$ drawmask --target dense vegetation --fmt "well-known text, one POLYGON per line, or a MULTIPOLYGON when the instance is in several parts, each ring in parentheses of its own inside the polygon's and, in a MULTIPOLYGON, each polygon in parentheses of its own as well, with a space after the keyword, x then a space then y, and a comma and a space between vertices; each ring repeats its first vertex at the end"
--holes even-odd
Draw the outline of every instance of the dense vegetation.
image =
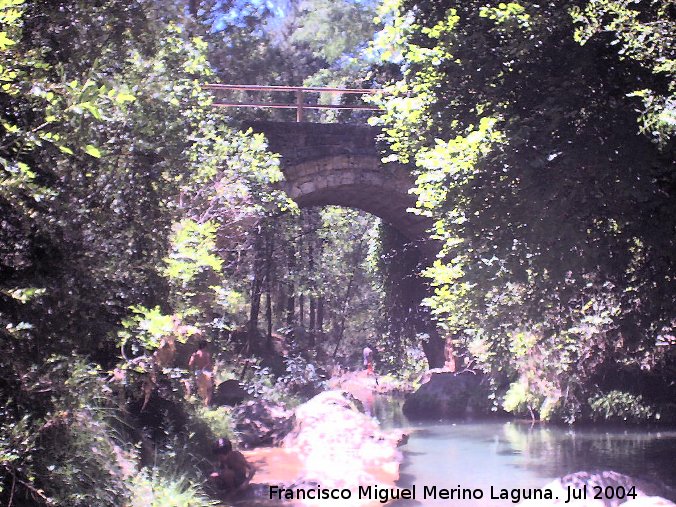
MULTIPOLYGON (((411 281, 420 267, 395 231, 363 211, 332 208, 301 210, 273 185, 282 178, 277 155, 267 152, 264 137, 240 130, 241 122, 252 118, 288 119, 282 113, 259 110, 216 112, 206 82, 388 87, 380 117, 389 158, 408 164, 418 177, 419 212, 433 217, 444 250, 425 272, 436 289, 427 302, 449 340, 490 379, 494 405, 552 420, 613 419, 652 420, 674 414, 676 292, 674 10, 666 1, 591 0, 550 4, 412 1, 356 1, 246 2, 235 0, 0 0, 0 341, 0 502, 4 505, 120 506, 210 504, 199 487, 210 437, 231 431, 227 409, 201 409, 183 398, 185 371, 170 364, 156 372, 158 352, 169 335, 178 337, 178 356, 194 349, 195 337, 207 338, 218 357, 220 379, 238 378, 256 395, 289 402, 303 383, 317 383, 316 370, 357 365, 364 342, 376 341, 380 369, 401 374, 419 369, 425 328, 412 315, 411 281), (153 378, 149 409, 141 411, 149 379, 153 378)), ((366 122, 363 113, 317 113, 313 121, 366 122)))
POLYGON ((529 410, 543 417, 574 421, 596 405, 589 400, 611 389, 640 390, 663 401, 673 400, 673 347, 675 298, 674 119, 674 10, 670 2, 555 2, 547 4, 462 2, 452 6, 422 1, 382 7, 388 23, 378 42, 383 60, 402 69, 402 76, 391 88, 396 97, 386 102, 387 113, 382 120, 396 157, 415 164, 419 175, 416 190, 421 211, 437 219, 435 234, 444 241, 444 257, 426 272, 437 288, 429 302, 448 332, 476 357, 498 391, 511 383, 505 403, 508 410, 529 410))

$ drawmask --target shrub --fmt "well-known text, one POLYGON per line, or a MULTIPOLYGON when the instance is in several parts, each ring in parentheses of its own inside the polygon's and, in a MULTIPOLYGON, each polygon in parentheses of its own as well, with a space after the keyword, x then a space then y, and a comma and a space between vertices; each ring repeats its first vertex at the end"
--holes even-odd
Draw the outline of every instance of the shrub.
POLYGON ((603 394, 598 394, 592 397, 588 401, 593 420, 614 421, 643 422, 653 418, 654 412, 652 407, 643 403, 642 396, 616 390, 603 394))
POLYGON ((236 436, 233 427, 233 423, 231 413, 231 409, 228 407, 215 407, 211 408, 203 407, 198 407, 195 412, 195 417, 207 426, 213 436, 217 438, 226 437, 232 440, 236 440, 236 436))
POLYGON ((529 413, 534 419, 534 415, 533 411, 539 407, 541 400, 530 391, 528 385, 522 381, 512 382, 504 397, 503 404, 504 411, 522 415, 529 413))
POLYGON ((211 507, 219 504, 216 501, 209 499, 200 486, 192 482, 184 476, 173 477, 164 475, 156 468, 145 470, 135 476, 131 482, 131 500, 124 507, 211 507))
POLYGON ((76 357, 51 359, 45 368, 32 370, 24 377, 24 399, 11 400, 0 413, 0 468, 5 476, 5 491, 0 487, 0 504, 11 494, 14 500, 41 498, 41 503, 49 505, 67 505, 71 507, 118 507, 125 502, 129 494, 127 482, 135 467, 134 456, 120 446, 115 432, 109 424, 110 418, 116 411, 107 403, 106 387, 97 369, 76 357), (17 421, 14 414, 28 414, 30 410, 22 404, 31 401, 32 416, 25 415, 17 421))

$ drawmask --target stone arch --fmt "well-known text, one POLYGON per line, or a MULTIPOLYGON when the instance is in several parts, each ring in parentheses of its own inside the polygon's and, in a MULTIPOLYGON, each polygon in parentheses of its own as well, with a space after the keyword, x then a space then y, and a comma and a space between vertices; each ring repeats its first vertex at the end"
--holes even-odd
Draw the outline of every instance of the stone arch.
POLYGON ((435 253, 430 247, 426 232, 431 226, 431 219, 407 211, 415 205, 415 197, 407 191, 413 186, 413 179, 403 167, 392 164, 383 167, 377 158, 370 156, 336 155, 303 162, 283 169, 286 178, 283 187, 287 194, 302 207, 336 205, 359 209, 377 216, 400 232, 409 241, 415 243, 427 254, 435 253))
MULTIPOLYGON (((400 232, 405 239, 416 246, 418 259, 423 258, 429 261, 438 253, 440 245, 430 239, 426 232, 434 226, 431 219, 407 211, 415 206, 416 197, 408 191, 414 186, 413 176, 405 167, 394 163, 382 163, 376 140, 380 132, 378 128, 343 124, 323 124, 280 122, 253 122, 245 126, 266 135, 270 151, 277 153, 281 156, 281 168, 286 180, 280 184, 284 191, 301 207, 336 205, 360 209, 377 216, 400 232)), ((440 367, 444 364, 444 341, 439 334, 436 325, 421 305, 422 298, 428 293, 429 287, 417 276, 409 295, 413 305, 419 332, 428 334, 429 338, 422 343, 431 368, 440 367)))
POLYGON ((360 209, 377 216, 396 229, 409 241, 417 244, 424 256, 434 256, 440 247, 430 240, 426 232, 433 224, 431 219, 407 211, 415 206, 416 198, 409 191, 414 185, 414 179, 409 170, 396 163, 382 163, 376 140, 380 130, 373 127, 338 124, 324 124, 277 122, 255 122, 248 125, 256 132, 263 132, 268 140, 270 150, 281 155, 281 168, 286 180, 281 185, 288 195, 302 207, 337 205, 360 209))

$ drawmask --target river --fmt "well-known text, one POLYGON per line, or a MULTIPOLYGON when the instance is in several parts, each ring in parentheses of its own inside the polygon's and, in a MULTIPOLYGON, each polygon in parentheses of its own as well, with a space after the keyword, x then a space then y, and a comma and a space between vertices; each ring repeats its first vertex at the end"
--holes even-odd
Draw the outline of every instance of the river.
MULTIPOLYGON (((495 507, 514 506, 512 501, 491 498, 491 486, 496 493, 502 490, 541 488, 554 479, 574 472, 611 470, 645 481, 657 487, 660 495, 676 502, 676 429, 651 429, 632 427, 568 427, 509 420, 476 420, 463 422, 437 421, 409 421, 402 413, 400 399, 387 396, 364 397, 366 410, 377 418, 385 429, 406 428, 410 435, 408 442, 401 449, 403 456, 398 484, 402 489, 416 487, 416 500, 401 500, 389 505, 400 507, 439 506, 495 507), (442 489, 466 488, 481 491, 482 499, 457 499, 424 498, 424 487, 442 489)), ((263 477, 268 484, 283 483, 296 476, 301 467, 297 457, 277 448, 252 451, 252 456, 266 455, 268 477, 263 477)), ((295 505, 291 503, 266 500, 270 488, 261 485, 253 490, 248 497, 234 503, 239 507, 269 507, 275 505, 295 505)))
POLYGON ((664 489, 661 495, 676 501, 676 430, 662 430, 625 427, 617 428, 562 427, 549 425, 532 425, 526 422, 503 421, 441 422, 436 421, 409 422, 401 412, 401 401, 382 399, 375 399, 374 413, 385 427, 407 427, 412 429, 408 443, 403 448, 404 460, 401 467, 399 486, 406 488, 416 485, 416 501, 403 500, 393 504, 399 507, 434 505, 492 506, 515 505, 509 500, 500 501, 490 498, 490 486, 497 492, 501 488, 537 488, 560 476, 577 471, 611 470, 648 481, 664 489), (461 500, 421 499, 424 485, 450 489, 459 487, 483 490, 482 500, 461 500))

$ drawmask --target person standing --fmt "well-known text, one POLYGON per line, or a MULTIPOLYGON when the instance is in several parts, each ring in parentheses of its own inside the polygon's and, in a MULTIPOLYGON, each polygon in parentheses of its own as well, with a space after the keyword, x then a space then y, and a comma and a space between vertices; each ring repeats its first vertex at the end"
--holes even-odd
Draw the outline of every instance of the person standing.
POLYGON ((373 352, 368 343, 363 350, 363 361, 364 367, 369 375, 374 375, 373 364, 373 352))
POLYGON ((198 395, 204 400, 204 404, 208 407, 210 404, 213 392, 213 364, 211 355, 207 349, 208 343, 204 340, 199 342, 197 351, 191 355, 189 362, 189 367, 194 372, 198 395))

